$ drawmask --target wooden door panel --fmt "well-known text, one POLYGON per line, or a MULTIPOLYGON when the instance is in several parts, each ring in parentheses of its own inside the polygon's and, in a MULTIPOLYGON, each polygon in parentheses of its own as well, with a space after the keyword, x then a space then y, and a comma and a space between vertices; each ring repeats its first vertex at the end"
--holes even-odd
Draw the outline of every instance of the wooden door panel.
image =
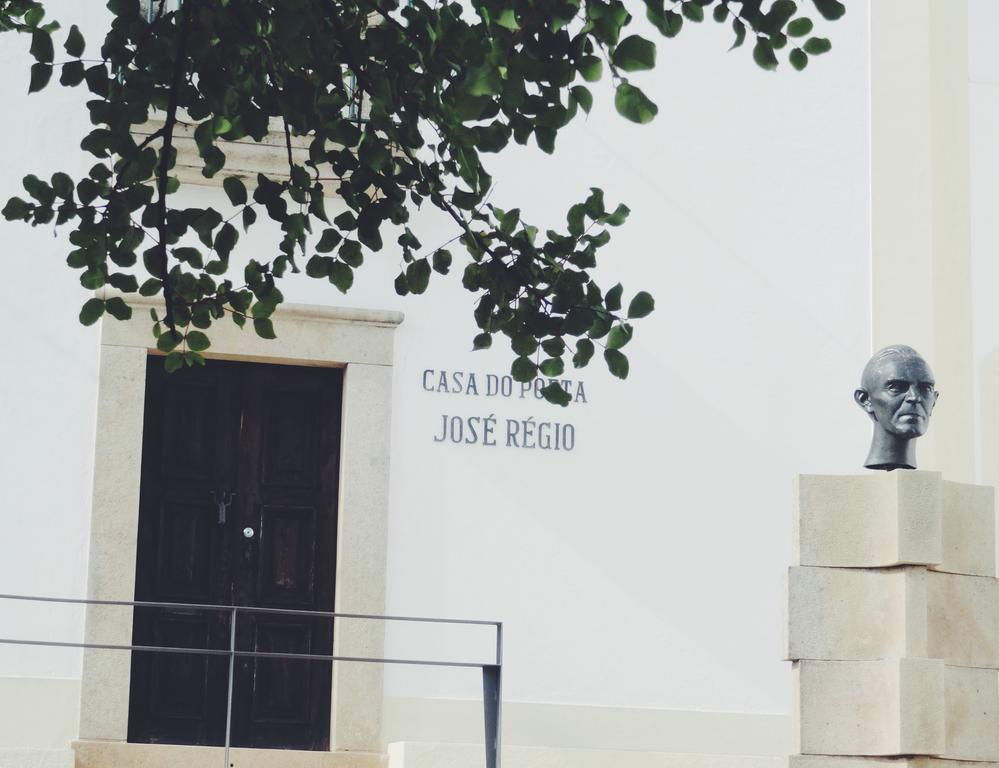
POLYGON ((176 372, 178 377, 186 374, 187 380, 180 382, 170 382, 171 386, 165 387, 163 403, 163 417, 159 471, 160 479, 172 483, 198 481, 210 484, 219 479, 218 450, 219 427, 217 410, 220 400, 226 396, 222 370, 206 381, 190 378, 198 375, 193 370, 176 372))
MULTIPOLYGON (((136 600, 284 608, 333 611, 342 376, 339 370, 213 361, 204 366, 166 375, 160 358, 149 359, 136 575, 136 600), (222 520, 211 492, 236 493, 222 520)), ((240 657, 235 664, 232 745, 265 748, 329 749, 331 666, 329 662, 240 657)), ((212 745, 223 743, 228 658, 183 654, 134 653, 128 740, 212 745)), ((229 646, 229 613, 179 609, 135 609, 133 639, 134 644, 223 649, 229 646)), ((237 624, 237 650, 332 654, 332 620, 241 612, 237 624)))
POLYGON ((260 394, 263 411, 263 420, 260 438, 260 485, 264 488, 300 488, 313 489, 319 485, 319 433, 321 425, 316 422, 315 415, 323 410, 318 400, 318 391, 311 389, 292 390, 281 387, 268 387, 265 383, 260 394))
MULTIPOLYGON (((246 503, 240 508, 246 525, 255 531, 254 538, 242 540, 233 559, 241 566, 239 601, 259 607, 333 611, 336 540, 336 508, 339 461, 341 371, 330 369, 261 367, 246 382, 243 411, 249 416, 241 443, 240 484, 246 503)), ((248 694, 235 738, 247 746, 327 750, 329 742, 331 664, 322 662, 261 659, 240 664, 236 687, 248 694)), ((332 620, 248 613, 238 635, 239 646, 262 651, 332 653, 332 620)))
POLYGON ((156 563, 156 592, 161 602, 211 603, 213 598, 212 574, 218 569, 213 528, 217 525, 215 511, 205 503, 165 501, 160 505, 156 563))
MULTIPOLYGON (((267 691, 268 696, 254 696, 252 711, 252 721, 256 724, 287 724, 308 725, 310 718, 310 703, 312 680, 309 662, 304 660, 256 658, 253 664, 253 673, 257 689, 267 691)), ((256 622, 254 647, 262 652, 312 653, 312 628, 310 624, 302 621, 285 620, 275 617, 263 617, 256 622)))
POLYGON ((313 507, 262 505, 260 519, 259 566, 257 570, 257 595, 262 606, 315 609, 315 568, 317 557, 317 510, 313 507))
MULTIPOLYGON (((149 688, 150 714, 155 718, 168 718, 197 721, 206 719, 209 694, 209 665, 210 657, 202 655, 165 654, 160 663, 154 665, 149 688)), ((154 619, 153 636, 158 647, 205 648, 210 646, 211 620, 203 615, 174 613, 154 619)))
MULTIPOLYGON (((142 601, 227 605, 231 600, 231 567, 228 558, 228 537, 220 524, 210 491, 233 485, 234 447, 238 438, 238 406, 232 403, 233 370, 228 362, 166 375, 161 357, 150 357, 147 370, 136 572, 136 599, 142 601)), ((190 654, 134 653, 132 659, 129 723, 129 741, 212 745, 224 742, 224 715, 228 662, 225 658, 190 654)), ((138 645, 224 649, 229 646, 228 614, 192 610, 141 608, 133 613, 133 643, 138 645)))

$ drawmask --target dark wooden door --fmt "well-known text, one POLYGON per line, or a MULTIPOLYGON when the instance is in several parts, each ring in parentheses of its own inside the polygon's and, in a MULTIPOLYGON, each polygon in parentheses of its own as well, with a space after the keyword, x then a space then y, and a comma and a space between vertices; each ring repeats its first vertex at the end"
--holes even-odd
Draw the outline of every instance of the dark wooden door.
MULTIPOLYGON (((136 600, 146 601, 321 611, 333 611, 336 540, 336 512, 342 379, 340 370, 212 361, 205 366, 166 374, 160 357, 148 361, 136 575, 136 600), (222 513, 216 502, 231 497, 231 503, 222 513)), ((232 745, 259 748, 328 749, 329 738, 331 667, 329 662, 241 657, 236 660, 233 699, 232 745)), ((133 652, 128 741, 215 745, 223 744, 229 660, 223 656, 133 652)), ((230 613, 192 608, 134 610, 133 644, 228 649, 230 636, 230 613)), ((279 613, 239 613, 236 628, 238 650, 327 654, 332 652, 332 621, 279 613)))

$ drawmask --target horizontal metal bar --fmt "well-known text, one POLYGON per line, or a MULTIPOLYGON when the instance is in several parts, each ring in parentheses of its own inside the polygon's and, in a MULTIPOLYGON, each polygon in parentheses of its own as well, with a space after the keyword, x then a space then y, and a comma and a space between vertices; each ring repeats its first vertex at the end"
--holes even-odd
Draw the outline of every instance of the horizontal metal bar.
POLYGON ((76 598, 60 598, 4 594, 0 594, 0 600, 16 600, 32 602, 110 606, 221 611, 231 612, 235 608, 238 612, 294 615, 311 617, 342 618, 406 622, 490 626, 497 627, 502 622, 483 620, 449 619, 422 617, 315 611, 244 606, 132 601, 99 600, 76 598))
POLYGON ((231 651, 224 649, 184 648, 132 645, 63 642, 0 638, 0 645, 15 645, 127 651, 168 653, 211 656, 234 656, 257 658, 277 658, 332 662, 336 661, 463 668, 481 668, 494 665, 484 662, 452 662, 429 660, 399 659, 360 657, 314 654, 251 651, 231 651))

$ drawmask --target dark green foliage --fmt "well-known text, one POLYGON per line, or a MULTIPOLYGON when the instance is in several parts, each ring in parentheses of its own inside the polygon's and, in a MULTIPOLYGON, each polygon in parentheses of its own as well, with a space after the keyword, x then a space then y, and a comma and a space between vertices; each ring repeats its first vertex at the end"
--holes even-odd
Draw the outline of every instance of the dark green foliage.
MULTIPOLYGON (((30 36, 30 91, 44 89, 58 68, 60 85, 86 87, 91 128, 79 145, 99 161, 80 179, 63 173, 23 179, 28 198, 11 198, 1 211, 7 220, 71 226, 69 263, 90 290, 108 285, 126 294, 163 295, 167 307, 152 327, 168 370, 202 363, 212 324, 226 317, 268 339, 276 336, 270 317, 283 298, 276 284, 289 271, 328 281, 338 290, 348 291, 367 251, 389 250, 403 258, 394 288, 400 295, 424 293, 435 273, 447 275, 455 263, 447 244, 422 243, 406 225, 413 207, 429 203, 449 217, 467 258, 461 268, 462 285, 476 296, 474 349, 489 348, 497 334, 505 335, 513 352, 512 374, 520 382, 564 373, 567 354, 576 368, 587 365, 600 345, 611 373, 624 379, 629 369, 622 348, 633 338, 631 323, 653 312, 653 298, 643 290, 632 297, 624 317, 622 285, 603 292, 590 276, 601 250, 630 212, 625 204, 609 207, 595 187, 582 202, 567 206, 564 230, 524 222, 520 210, 487 205, 493 183, 483 159, 515 142, 555 151, 559 130, 593 107, 593 94, 583 83, 599 80, 609 69, 617 112, 637 124, 653 121, 659 108, 629 75, 656 66, 656 43, 630 31, 631 14, 622 0, 477 0, 468 3, 389 0, 184 0, 182 7, 147 22, 136 0, 108 0, 113 20, 100 46, 85 59, 85 41, 76 25, 54 42, 59 24, 45 21, 44 4, 35 0, 0 0, 0 27, 30 36), (230 209, 171 207, 180 182, 173 173, 178 113, 191 120, 204 176, 220 175, 230 209), (225 174, 228 141, 268 139, 273 120, 287 152, 287 172, 248 179, 225 174), (229 261, 239 244, 238 224, 249 230, 263 214, 282 232, 270 261, 250 260, 240 279, 231 277, 229 261), (350 210, 328 220, 323 197, 339 196, 350 210), (131 132, 155 114, 164 127, 151 135, 131 132), (293 154, 291 137, 305 137, 308 156, 293 154), (70 59, 55 61, 56 42, 70 59), (129 271, 138 263, 146 272, 139 279, 129 271)), ((646 17, 666 40, 711 18, 732 25, 735 48, 752 34, 752 57, 766 70, 786 57, 797 70, 830 47, 792 0, 644 0, 646 17)), ((132 311, 120 297, 86 301, 79 318, 89 325, 106 313, 124 319, 132 311)), ((811 0, 820 17, 835 20, 845 10, 839 0, 811 0)), ((565 405, 569 397, 556 382, 543 388, 546 399, 565 405)))

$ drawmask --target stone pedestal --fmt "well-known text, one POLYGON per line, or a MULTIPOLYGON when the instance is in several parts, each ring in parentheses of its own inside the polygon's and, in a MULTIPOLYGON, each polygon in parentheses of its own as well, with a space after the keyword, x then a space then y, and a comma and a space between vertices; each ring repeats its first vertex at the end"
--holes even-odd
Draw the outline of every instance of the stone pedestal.
POLYGON ((794 663, 794 729, 791 768, 961 768, 971 766, 999 768, 999 582, 996 578, 994 489, 944 481, 937 472, 897 471, 855 477, 801 476, 797 482, 793 564, 787 576, 783 656, 794 663))

